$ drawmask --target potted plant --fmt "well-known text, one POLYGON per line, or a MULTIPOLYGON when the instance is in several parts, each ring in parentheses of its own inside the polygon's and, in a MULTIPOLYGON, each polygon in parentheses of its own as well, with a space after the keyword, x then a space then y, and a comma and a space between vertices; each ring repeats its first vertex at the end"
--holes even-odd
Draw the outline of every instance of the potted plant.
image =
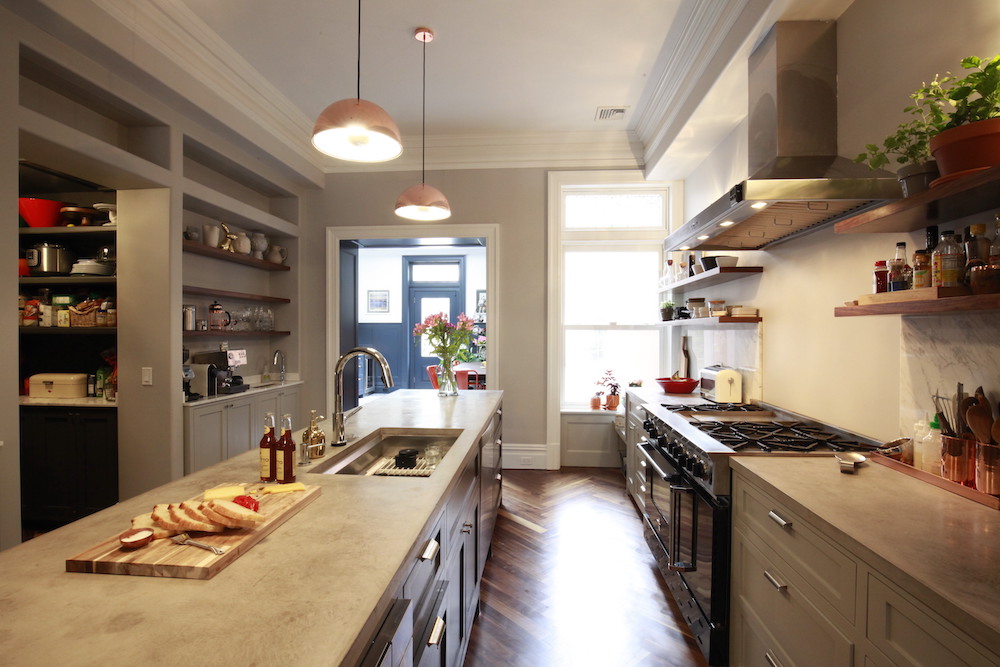
POLYGON ((947 83, 950 78, 935 79, 910 95, 912 103, 903 110, 914 117, 910 120, 900 124, 894 133, 886 137, 881 146, 867 143, 865 152, 860 154, 853 160, 858 163, 865 162, 873 170, 886 166, 891 160, 901 165, 896 174, 901 185, 904 197, 926 190, 939 173, 930 149, 930 140, 945 126, 947 119, 942 84, 947 83))
POLYGON ((965 174, 1000 164, 1000 54, 985 60, 974 56, 966 57, 960 62, 964 70, 972 70, 962 78, 947 78, 948 86, 940 91, 941 99, 954 107, 941 131, 929 140, 929 147, 937 162, 942 176, 965 174))
POLYGON ((662 321, 668 321, 673 319, 674 307, 674 302, 670 301, 661 302, 660 308, 660 312, 662 321))
POLYGON ((598 384, 607 388, 608 392, 605 401, 605 409, 610 410, 616 410, 620 402, 620 384, 614 376, 612 370, 607 370, 599 381, 598 384))

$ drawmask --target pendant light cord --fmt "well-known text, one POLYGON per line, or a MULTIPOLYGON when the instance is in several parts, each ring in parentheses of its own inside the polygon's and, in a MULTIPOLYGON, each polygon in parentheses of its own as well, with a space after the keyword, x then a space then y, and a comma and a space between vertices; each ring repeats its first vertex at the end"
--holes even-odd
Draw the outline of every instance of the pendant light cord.
POLYGON ((423 65, 422 82, 422 125, 421 178, 422 184, 425 184, 425 165, 426 143, 426 132, 425 128, 426 120, 426 51, 427 41, 422 42, 423 65))
POLYGON ((360 91, 361 69, 361 32, 362 28, 361 11, 361 0, 358 0, 357 27, 357 35, 358 33, 357 45, 357 100, 361 99, 360 91))

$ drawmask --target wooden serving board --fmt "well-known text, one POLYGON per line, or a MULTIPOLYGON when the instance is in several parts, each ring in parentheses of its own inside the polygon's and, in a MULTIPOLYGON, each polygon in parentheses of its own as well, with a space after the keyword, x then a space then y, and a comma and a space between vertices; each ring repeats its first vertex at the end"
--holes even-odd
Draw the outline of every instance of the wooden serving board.
POLYGON ((896 303, 914 301, 933 300, 958 296, 966 296, 971 293, 968 287, 936 287, 918 288, 900 291, 866 294, 859 296, 857 300, 857 305, 865 305, 889 303, 896 303))
MULTIPOLYGON (((96 573, 198 579, 210 579, 320 495, 321 487, 307 485, 305 490, 259 496, 261 514, 267 519, 255 528, 227 529, 221 533, 188 532, 191 539, 226 549, 226 554, 217 555, 208 550, 188 545, 177 544, 169 538, 154 540, 145 546, 135 550, 122 549, 117 534, 66 561, 66 572, 96 573)), ((164 502, 180 502, 180 499, 164 499, 164 502)), ((248 491, 252 492, 255 485, 248 485, 248 491)), ((122 527, 122 531, 129 529, 127 525, 122 527)), ((191 500, 201 500, 200 495, 191 500)))

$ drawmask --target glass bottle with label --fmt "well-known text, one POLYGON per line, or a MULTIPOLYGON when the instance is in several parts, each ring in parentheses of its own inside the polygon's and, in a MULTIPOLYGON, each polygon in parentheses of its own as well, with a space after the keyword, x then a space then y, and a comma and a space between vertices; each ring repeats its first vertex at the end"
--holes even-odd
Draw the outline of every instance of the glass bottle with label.
POLYGON ((875 262, 873 273, 873 293, 882 293, 888 291, 888 271, 885 260, 879 260, 875 262))
POLYGON ((295 481, 295 460, 296 446, 292 436, 291 414, 284 414, 281 419, 281 435, 276 444, 273 451, 275 458, 275 480, 279 483, 291 483, 295 481))
POLYGON ((913 288, 925 288, 931 286, 931 270, 930 263, 931 259, 930 254, 927 250, 919 249, 915 251, 913 258, 913 288))
POLYGON ((943 231, 941 235, 941 241, 934 250, 932 257, 932 287, 957 287, 962 285, 965 263, 963 250, 952 231, 943 231))
POLYGON ((1000 212, 996 216, 994 236, 989 252, 989 264, 1000 264, 1000 212))
POLYGON ((276 458, 274 450, 277 441, 275 435, 275 417, 273 413, 266 412, 264 422, 264 434, 259 443, 260 453, 260 478, 262 482, 271 482, 275 480, 276 470, 276 458))
POLYGON ((906 242, 897 242, 895 257, 889 261, 888 276, 887 278, 889 291, 903 291, 911 288, 912 277, 912 269, 906 262, 906 242))
POLYGON ((965 244, 965 251, 966 261, 964 269, 966 285, 968 282, 970 274, 970 269, 987 264, 989 260, 990 250, 991 244, 989 239, 986 235, 986 224, 976 224, 970 226, 970 235, 965 244))

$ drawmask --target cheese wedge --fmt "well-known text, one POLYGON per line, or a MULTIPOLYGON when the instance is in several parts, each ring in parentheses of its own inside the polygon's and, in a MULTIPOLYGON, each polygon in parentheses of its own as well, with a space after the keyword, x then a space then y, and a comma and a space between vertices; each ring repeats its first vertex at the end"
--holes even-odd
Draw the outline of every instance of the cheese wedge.
POLYGON ((237 485, 227 485, 209 489, 204 492, 204 500, 209 501, 218 499, 223 500, 231 500, 236 497, 245 493, 245 485, 241 484, 237 485))
POLYGON ((264 486, 261 491, 262 494, 273 494, 298 491, 304 491, 305 487, 303 483, 299 482, 292 482, 294 483, 281 484, 264 486))

